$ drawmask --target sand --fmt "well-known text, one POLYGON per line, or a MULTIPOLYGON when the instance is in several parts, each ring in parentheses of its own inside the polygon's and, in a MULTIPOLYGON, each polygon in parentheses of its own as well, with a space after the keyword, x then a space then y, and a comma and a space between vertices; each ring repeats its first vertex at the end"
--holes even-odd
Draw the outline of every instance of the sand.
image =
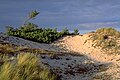
POLYGON ((116 54, 108 54, 104 52, 99 48, 96 48, 92 47, 92 43, 93 44, 91 40, 89 40, 89 36, 93 33, 86 33, 88 34, 72 36, 67 36, 60 39, 50 44, 43 44, 26 40, 19 38, 11 36, 3 35, 5 34, 0 34, 0 40, 8 42, 16 45, 33 48, 40 48, 51 51, 60 52, 65 55, 59 56, 58 54, 58 58, 53 59, 46 55, 42 55, 44 56, 47 57, 42 59, 44 64, 45 63, 48 64, 52 70, 62 77, 63 80, 111 80, 109 79, 116 80, 120 80, 120 55, 116 54), (67 53, 78 54, 78 56, 75 56, 67 53), (88 71, 85 70, 88 69, 88 71))
POLYGON ((88 34, 73 36, 67 36, 62 39, 59 39, 61 40, 55 42, 55 44, 59 45, 57 46, 62 46, 64 48, 69 51, 78 52, 80 54, 86 55, 87 57, 93 59, 91 60, 103 63, 107 63, 109 64, 109 68, 110 69, 106 70, 106 74, 111 75, 113 78, 114 76, 114 79, 120 80, 120 55, 116 54, 112 53, 114 54, 109 54, 104 52, 104 51, 99 48, 96 48, 92 47, 93 42, 90 40, 89 41, 89 36, 93 33, 88 33, 88 34))

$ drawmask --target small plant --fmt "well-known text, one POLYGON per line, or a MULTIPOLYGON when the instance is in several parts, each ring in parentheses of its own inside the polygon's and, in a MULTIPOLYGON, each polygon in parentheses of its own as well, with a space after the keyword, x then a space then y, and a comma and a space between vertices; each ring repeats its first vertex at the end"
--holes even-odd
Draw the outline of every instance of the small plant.
POLYGON ((74 33, 72 34, 78 35, 79 34, 79 30, 78 29, 74 29, 74 33))
POLYGON ((62 31, 62 33, 67 35, 68 33, 69 35, 69 31, 67 27, 65 27, 62 31))
POLYGON ((26 24, 27 22, 28 21, 31 19, 33 19, 40 13, 35 10, 32 11, 31 11, 28 17, 28 19, 23 23, 26 24))

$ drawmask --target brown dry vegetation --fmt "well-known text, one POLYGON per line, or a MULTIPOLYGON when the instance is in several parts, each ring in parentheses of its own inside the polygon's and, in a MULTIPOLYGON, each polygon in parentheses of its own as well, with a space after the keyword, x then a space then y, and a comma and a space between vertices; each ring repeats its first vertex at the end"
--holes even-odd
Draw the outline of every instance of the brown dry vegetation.
POLYGON ((107 53, 114 53, 119 54, 120 52, 120 43, 119 45, 120 39, 120 32, 112 28, 103 28, 96 30, 96 32, 90 35, 90 40, 94 41, 93 42, 93 46, 95 47, 99 47, 103 49, 101 50, 103 50, 107 53))

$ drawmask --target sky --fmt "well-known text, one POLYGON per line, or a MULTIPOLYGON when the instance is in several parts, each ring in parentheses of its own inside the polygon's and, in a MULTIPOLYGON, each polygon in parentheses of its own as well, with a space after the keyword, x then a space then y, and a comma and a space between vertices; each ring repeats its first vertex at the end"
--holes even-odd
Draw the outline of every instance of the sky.
POLYGON ((12 26, 15 28, 20 27, 24 22, 28 16, 28 15, 32 10, 36 10, 41 13, 33 20, 31 20, 29 21, 36 24, 40 27, 47 28, 47 27, 54 28, 58 28, 58 30, 62 30, 65 26, 66 27, 71 30, 77 28, 80 30, 94 30, 98 28, 105 27, 110 27, 117 28, 117 30, 120 26, 120 0, 0 0, 0 31, 5 31, 5 26, 12 26))

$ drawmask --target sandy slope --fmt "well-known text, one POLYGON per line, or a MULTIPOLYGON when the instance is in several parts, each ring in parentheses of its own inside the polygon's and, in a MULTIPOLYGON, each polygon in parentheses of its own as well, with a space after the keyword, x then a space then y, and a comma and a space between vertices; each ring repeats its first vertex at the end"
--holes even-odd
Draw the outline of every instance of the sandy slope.
POLYGON ((58 51, 56 52, 61 51, 65 51, 61 48, 57 47, 52 44, 47 44, 35 42, 27 40, 21 38, 10 36, 4 34, 0 34, 0 41, 2 41, 6 42, 20 46, 24 47, 35 48, 41 48, 47 50, 54 51, 58 51))
POLYGON ((87 34, 74 36, 68 36, 63 38, 58 41, 54 43, 58 45, 59 46, 63 46, 61 47, 68 49, 66 50, 77 52, 81 54, 85 55, 90 58, 94 60, 95 61, 101 62, 104 63, 110 63, 111 65, 110 64, 108 71, 107 69, 106 74, 113 76, 115 79, 120 80, 120 55, 110 54, 105 53, 101 50, 99 49, 101 48, 96 48, 92 47, 92 43, 93 45, 92 41, 88 40, 89 39, 89 35, 93 33, 91 33, 87 34))
POLYGON ((100 48, 96 48, 92 47, 92 43, 93 44, 91 40, 89 40, 89 37, 90 33, 88 34, 73 36, 69 36, 62 38, 64 39, 60 39, 60 40, 55 42, 55 43, 57 46, 61 46, 67 50, 76 52, 81 53, 88 56, 89 57, 94 58, 92 59, 97 60, 103 62, 107 61, 111 62, 115 61, 120 58, 120 55, 109 55, 103 52, 100 48))

